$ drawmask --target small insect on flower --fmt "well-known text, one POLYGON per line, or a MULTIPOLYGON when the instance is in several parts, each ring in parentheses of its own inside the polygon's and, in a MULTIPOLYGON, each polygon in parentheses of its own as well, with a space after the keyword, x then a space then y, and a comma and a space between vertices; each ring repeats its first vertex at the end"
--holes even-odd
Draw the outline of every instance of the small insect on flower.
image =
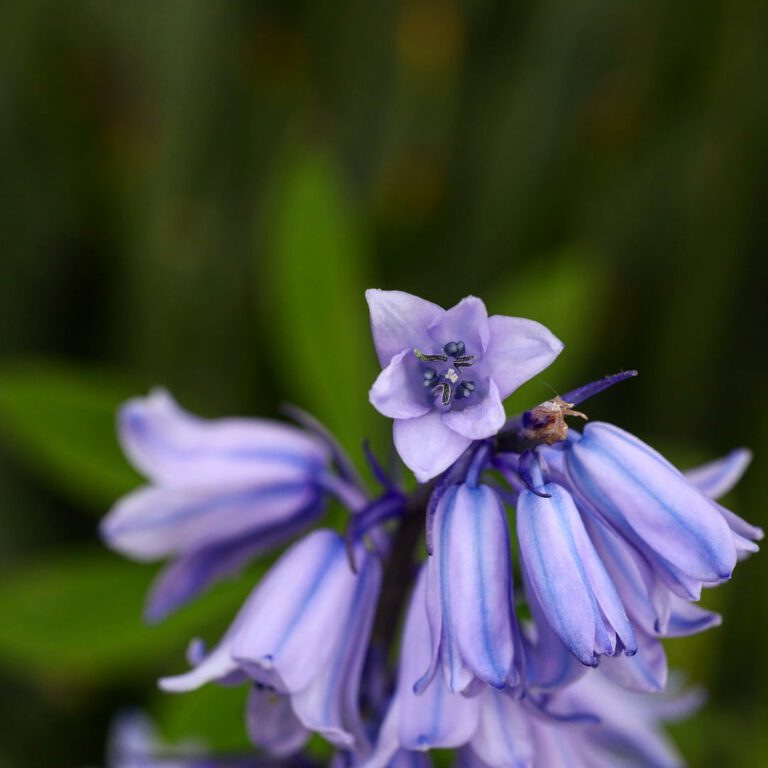
POLYGON ((557 395, 555 398, 544 402, 525 413, 522 434, 524 438, 533 442, 551 445, 566 439, 568 432, 568 426, 565 420, 566 416, 578 417, 587 420, 586 414, 573 410, 574 403, 567 402, 557 395))

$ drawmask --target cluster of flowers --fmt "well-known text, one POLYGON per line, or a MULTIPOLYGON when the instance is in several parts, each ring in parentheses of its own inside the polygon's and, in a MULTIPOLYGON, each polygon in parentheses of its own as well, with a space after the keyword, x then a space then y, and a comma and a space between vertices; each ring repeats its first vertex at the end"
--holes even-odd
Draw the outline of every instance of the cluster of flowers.
POLYGON ((368 455, 382 492, 371 497, 334 439, 308 417, 298 414, 302 428, 263 420, 227 419, 208 421, 184 413, 164 391, 125 404, 119 418, 122 446, 151 484, 120 500, 103 523, 103 538, 115 549, 137 560, 171 559, 149 596, 148 618, 161 619, 258 555, 296 539, 261 580, 219 643, 212 650, 193 640, 188 654, 192 670, 159 682, 165 691, 182 692, 210 683, 251 685, 245 720, 251 739, 268 758, 245 757, 241 765, 296 765, 312 731, 335 745, 334 766, 429 766, 432 748, 458 748, 457 765, 474 768, 586 766, 679 766, 680 758, 661 730, 661 722, 682 716, 695 707, 699 694, 666 693, 668 672, 662 638, 690 635, 718 624, 721 617, 694 605, 703 588, 729 580, 737 560, 755 551, 762 533, 714 501, 732 487, 749 463, 749 452, 740 449, 713 463, 683 474, 641 440, 610 424, 590 422, 579 434, 564 421, 582 401, 635 372, 606 377, 508 420, 501 401, 554 360, 563 346, 547 329, 532 320, 488 315, 481 300, 469 296, 449 310, 402 292, 371 290, 368 294, 374 343, 383 369, 369 393, 372 404, 394 422, 394 447, 421 484, 408 494, 368 455), (346 532, 310 527, 321 518, 328 498, 337 498, 350 511, 346 532), (510 510, 514 510, 515 546, 510 543, 510 510))

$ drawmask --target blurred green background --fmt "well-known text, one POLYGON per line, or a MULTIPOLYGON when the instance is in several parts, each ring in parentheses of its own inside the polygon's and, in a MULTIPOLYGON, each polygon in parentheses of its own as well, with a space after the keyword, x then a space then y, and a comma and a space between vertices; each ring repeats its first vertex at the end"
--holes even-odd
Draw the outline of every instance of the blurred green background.
MULTIPOLYGON (((365 435, 383 449, 389 425, 367 405, 367 389, 376 372, 362 290, 370 286, 404 289, 449 306, 468 292, 484 297, 491 312, 528 316, 548 324, 567 344, 560 361, 510 401, 509 412, 606 373, 637 366, 642 375, 588 405, 591 417, 618 421, 687 467, 745 443, 755 450, 755 463, 728 503, 753 522, 768 527, 764 498, 768 465, 766 253, 768 238, 768 7, 752 0, 605 0, 338 2, 221 2, 190 0, 8 0, 0 5, 0 658, 0 766, 98 766, 112 713, 128 704, 146 706, 169 738, 205 730, 211 743, 230 748, 244 743, 240 692, 209 690, 176 699, 155 692, 156 676, 184 668, 183 647, 194 632, 215 640, 255 577, 224 585, 158 629, 141 626, 141 604, 154 568, 127 563, 101 548, 94 527, 115 498, 139 482, 116 448, 112 417, 119 401, 161 383, 201 414, 274 414, 285 399, 306 407, 331 426, 354 453, 365 435)), ((712 692, 705 710, 673 731, 693 766, 768 766, 768 558, 763 553, 740 566, 733 581, 705 599, 725 615, 724 626, 700 637, 668 643, 672 661, 712 692)))

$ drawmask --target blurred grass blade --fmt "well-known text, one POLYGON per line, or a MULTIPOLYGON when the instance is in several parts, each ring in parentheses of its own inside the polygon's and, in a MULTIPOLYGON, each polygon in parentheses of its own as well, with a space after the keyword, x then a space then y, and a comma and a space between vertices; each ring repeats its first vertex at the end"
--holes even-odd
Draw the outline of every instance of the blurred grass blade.
POLYGON ((343 180, 331 158, 322 152, 307 151, 289 163, 277 179, 269 221, 270 236, 263 297, 274 325, 265 343, 270 344, 269 364, 277 371, 286 398, 308 410, 329 426, 356 460, 359 446, 377 422, 367 399, 367 393, 376 374, 364 294, 366 253, 360 223, 345 194, 343 180))
POLYGON ((256 580, 252 576, 221 584, 210 593, 157 627, 147 627, 141 620, 144 597, 156 570, 126 561, 94 548, 70 552, 45 561, 22 566, 0 576, 0 663, 45 680, 91 684, 109 679, 127 680, 143 671, 149 678, 160 672, 170 673, 185 668, 184 650, 188 641, 202 631, 214 642, 232 617, 256 580))
POLYGON ((206 685, 198 689, 178 696, 160 692, 154 699, 151 706, 154 716, 165 738, 171 743, 178 743, 193 736, 204 735, 206 745, 213 751, 232 752, 251 749, 245 726, 245 704, 250 686, 223 687, 216 685, 206 685))
POLYGON ((0 370, 0 435, 4 450, 17 454, 36 472, 42 475, 56 488, 77 504, 83 504, 102 511, 118 497, 139 483, 140 479, 125 460, 118 445, 115 430, 115 413, 119 403, 138 392, 132 384, 114 375, 56 362, 4 365, 0 370))

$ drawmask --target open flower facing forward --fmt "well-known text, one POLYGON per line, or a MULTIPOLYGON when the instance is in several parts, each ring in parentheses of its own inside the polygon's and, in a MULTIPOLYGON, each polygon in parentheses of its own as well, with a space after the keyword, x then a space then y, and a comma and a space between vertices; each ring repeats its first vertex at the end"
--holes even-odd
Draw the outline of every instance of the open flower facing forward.
POLYGON ((564 346, 546 327, 532 320, 498 315, 488 316, 484 303, 471 295, 449 310, 408 293, 370 289, 367 293, 374 344, 383 369, 370 391, 370 401, 381 414, 394 419, 394 443, 403 461, 422 483, 439 474, 455 462, 472 441, 487 438, 497 433, 506 421, 502 401, 526 381, 550 365, 564 346))

